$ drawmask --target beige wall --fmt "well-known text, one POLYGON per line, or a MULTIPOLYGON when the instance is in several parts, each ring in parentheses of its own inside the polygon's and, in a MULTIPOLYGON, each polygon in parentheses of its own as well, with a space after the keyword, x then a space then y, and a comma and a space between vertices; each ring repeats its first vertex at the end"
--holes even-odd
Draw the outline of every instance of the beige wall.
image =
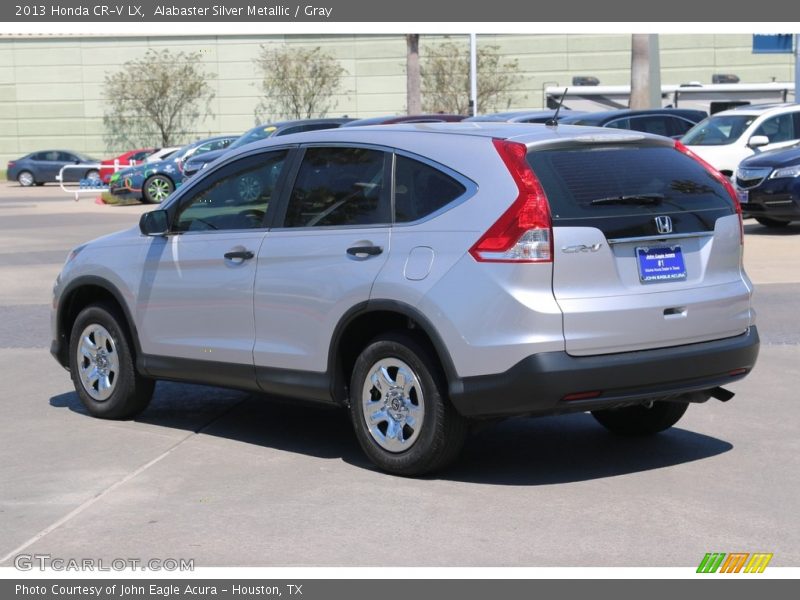
MULTIPOLYGON (((48 148, 69 148, 104 158, 113 154, 103 139, 103 83, 105 75, 116 70, 125 61, 142 55, 147 48, 173 48, 202 53, 207 69, 215 74, 214 116, 196 124, 195 130, 184 132, 187 140, 212 134, 241 132, 255 124, 254 110, 259 100, 258 78, 253 63, 262 43, 287 43, 322 47, 336 57, 347 72, 335 106, 328 114, 362 117, 401 113, 405 110, 405 41, 402 35, 358 36, 349 35, 128 37, 34 36, 0 37, 0 164, 34 150, 48 148)), ((543 86, 569 83, 574 75, 593 75, 608 85, 629 83, 630 35, 536 35, 480 35, 478 43, 498 45, 502 54, 519 61, 520 75, 512 108, 541 108, 543 86)), ((790 55, 752 55, 750 35, 660 35, 662 84, 677 84, 689 81, 710 82, 712 73, 735 73, 745 82, 792 81, 794 58, 790 55)), ((423 35, 421 46, 423 61, 426 47, 441 41, 441 37, 423 35)), ((455 36, 451 38, 467 46, 466 36, 455 36)))

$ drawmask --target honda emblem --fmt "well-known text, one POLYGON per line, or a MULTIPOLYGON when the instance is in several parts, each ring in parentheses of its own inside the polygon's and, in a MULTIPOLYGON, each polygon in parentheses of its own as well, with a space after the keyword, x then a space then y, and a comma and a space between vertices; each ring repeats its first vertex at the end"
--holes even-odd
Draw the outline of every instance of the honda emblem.
POLYGON ((673 228, 672 225, 672 219, 668 216, 659 216, 655 218, 656 227, 659 234, 667 234, 672 233, 673 228))

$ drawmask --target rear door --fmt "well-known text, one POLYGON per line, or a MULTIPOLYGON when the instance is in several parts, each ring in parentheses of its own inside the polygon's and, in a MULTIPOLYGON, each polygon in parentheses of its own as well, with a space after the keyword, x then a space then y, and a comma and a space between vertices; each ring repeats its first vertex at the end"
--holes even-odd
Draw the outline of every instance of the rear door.
POLYGON ((255 285, 255 322, 256 336, 254 359, 260 382, 265 389, 272 389, 273 378, 281 369, 323 373, 328 368, 328 352, 334 329, 344 314, 354 306, 369 299, 372 286, 389 253, 391 222, 389 172, 390 154, 379 149, 351 146, 306 146, 277 227, 266 236, 258 256, 258 268, 255 285))
POLYGON ((542 183, 552 209, 554 237, 554 294, 563 312, 564 332, 567 352, 576 355, 602 354, 685 344, 739 335, 750 325, 749 286, 741 270, 740 223, 728 191, 704 167, 666 142, 642 140, 619 143, 596 136, 571 146, 529 152, 529 162, 542 183))

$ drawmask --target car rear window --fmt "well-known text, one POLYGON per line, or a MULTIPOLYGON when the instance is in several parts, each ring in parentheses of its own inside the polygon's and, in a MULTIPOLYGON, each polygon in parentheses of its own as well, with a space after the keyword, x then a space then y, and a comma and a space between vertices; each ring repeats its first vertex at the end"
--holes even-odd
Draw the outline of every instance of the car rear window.
POLYGON ((731 200, 725 188, 699 163, 671 147, 627 146, 598 146, 529 152, 528 161, 546 192, 554 219, 597 218, 634 214, 648 211, 659 214, 709 209, 732 208, 731 200))

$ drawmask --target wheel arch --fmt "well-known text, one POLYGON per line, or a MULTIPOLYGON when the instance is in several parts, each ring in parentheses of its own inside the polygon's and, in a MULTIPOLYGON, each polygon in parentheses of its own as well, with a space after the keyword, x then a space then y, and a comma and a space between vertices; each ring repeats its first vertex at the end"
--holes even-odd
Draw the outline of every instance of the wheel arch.
POLYGON ((75 321, 80 312, 87 306, 101 302, 107 303, 118 310, 123 321, 122 325, 135 354, 134 360, 141 355, 138 333, 133 319, 123 295, 115 286, 106 280, 96 276, 80 276, 69 283, 61 294, 56 315, 55 338, 51 352, 62 366, 69 368, 69 337, 75 321))
POLYGON ((461 381, 456 372, 450 353, 433 323, 418 310, 407 304, 392 300, 370 300, 357 305, 349 310, 340 320, 332 337, 328 354, 328 371, 331 375, 331 394, 336 403, 346 405, 348 401, 349 378, 357 357, 369 341, 382 333, 401 330, 412 331, 419 340, 427 346, 438 360, 446 378, 450 393, 457 392, 461 381))

